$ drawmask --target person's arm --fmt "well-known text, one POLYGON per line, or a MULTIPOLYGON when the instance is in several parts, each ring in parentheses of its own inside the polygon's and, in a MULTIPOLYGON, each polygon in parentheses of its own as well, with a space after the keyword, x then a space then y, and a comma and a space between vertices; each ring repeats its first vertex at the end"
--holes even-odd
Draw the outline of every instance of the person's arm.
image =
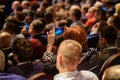
POLYGON ((48 61, 53 62, 53 55, 52 48, 55 41, 55 29, 52 30, 48 32, 47 33, 47 38, 48 42, 46 52, 44 52, 42 59, 42 61, 48 61))

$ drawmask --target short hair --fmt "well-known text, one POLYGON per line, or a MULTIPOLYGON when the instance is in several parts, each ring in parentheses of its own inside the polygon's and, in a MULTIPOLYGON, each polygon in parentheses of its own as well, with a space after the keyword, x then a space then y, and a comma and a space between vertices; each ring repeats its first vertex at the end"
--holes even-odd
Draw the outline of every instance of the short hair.
POLYGON ((115 9, 116 13, 120 14, 120 3, 118 3, 115 5, 115 9))
POLYGON ((33 29, 38 33, 40 33, 45 27, 45 26, 42 21, 38 20, 33 20, 31 24, 29 25, 32 26, 33 29))
POLYGON ((112 66, 106 69, 103 74, 102 79, 103 80, 120 80, 120 65, 114 65, 116 66, 112 66))
POLYGON ((15 34, 16 30, 16 25, 15 27, 14 23, 10 22, 5 22, 3 26, 3 31, 5 31, 11 34, 15 34))
POLYGON ((59 21, 58 22, 58 27, 64 27, 65 25, 68 26, 68 24, 69 24, 67 20, 63 19, 59 21))
POLYGON ((91 7, 88 9, 88 13, 89 11, 92 12, 96 12, 96 7, 91 7))
POLYGON ((67 30, 64 32, 63 36, 64 40, 69 39, 70 39, 74 40, 78 42, 82 45, 84 51, 87 47, 87 35, 85 31, 82 27, 78 26, 74 26, 72 27, 71 27, 67 30))
POLYGON ((114 27, 115 26, 119 31, 120 29, 120 25, 119 20, 120 22, 120 17, 118 16, 110 16, 109 18, 111 19, 111 24, 112 22, 114 27))
POLYGON ((42 2, 42 6, 46 7, 44 8, 46 9, 49 5, 48 1, 44 1, 44 0, 42 2))
POLYGON ((58 3, 56 3, 54 7, 63 8, 64 8, 64 6, 62 2, 58 3))
POLYGON ((23 9, 25 8, 29 8, 30 4, 29 5, 29 1, 25 0, 21 2, 21 7, 22 5, 23 9))
POLYGON ((71 13, 70 11, 71 15, 74 15, 78 21, 81 17, 81 13, 80 9, 73 9, 72 11, 71 9, 71 13))
POLYGON ((52 13, 53 12, 48 11, 50 12, 45 12, 44 17, 44 18, 46 22, 46 24, 48 24, 52 22, 54 22, 54 17, 52 13))
POLYGON ((3 51, 0 50, 0 71, 4 71, 5 63, 5 56, 3 52, 3 51))
POLYGON ((102 28, 101 27, 101 31, 100 29, 99 31, 101 35, 101 37, 105 38, 108 44, 115 44, 115 43, 117 36, 117 31, 115 27, 114 26, 110 26, 106 25, 102 28))
POLYGON ((87 13, 89 8, 90 8, 90 4, 86 3, 80 7, 85 10, 87 13))
POLYGON ((19 62, 21 62, 30 61, 31 59, 32 53, 33 55, 33 50, 32 45, 27 39, 23 38, 18 38, 14 40, 12 44, 13 55, 14 54, 16 54, 18 57, 19 62))
POLYGON ((63 57, 63 59, 65 63, 70 65, 74 65, 74 63, 79 62, 81 58, 82 47, 77 41, 68 39, 69 40, 64 40, 60 45, 58 49, 58 56, 60 53, 63 57))
POLYGON ((1 32, 0 35, 0 47, 3 48, 10 47, 12 37, 11 36, 8 32, 1 32))
POLYGON ((104 6, 104 4, 102 2, 98 1, 96 1, 94 5, 94 7, 99 8, 104 6))

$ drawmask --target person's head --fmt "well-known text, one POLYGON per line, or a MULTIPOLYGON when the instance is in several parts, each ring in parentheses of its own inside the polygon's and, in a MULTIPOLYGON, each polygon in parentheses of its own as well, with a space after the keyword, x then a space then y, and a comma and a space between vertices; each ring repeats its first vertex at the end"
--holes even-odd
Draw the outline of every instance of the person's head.
MULTIPOLYGON (((40 4, 39 9, 40 7, 40 11, 45 11, 45 10, 49 5, 49 3, 45 0, 43 0, 40 4)), ((38 11, 39 11, 39 10, 38 9, 38 11)))
POLYGON ((57 3, 54 5, 56 13, 57 12, 58 12, 62 9, 63 9, 64 6, 62 2, 61 3, 57 3))
POLYGON ((70 16, 72 21, 75 21, 80 20, 81 17, 81 13, 80 9, 75 8, 77 9, 72 9, 70 12, 70 16))
POLYGON ((72 71, 77 69, 77 65, 80 63, 81 59, 82 46, 76 41, 68 39, 69 40, 65 40, 60 44, 57 55, 57 61, 56 65, 58 70, 59 70, 60 73, 68 71, 72 71))
POLYGON ((108 9, 112 7, 113 5, 114 7, 113 0, 104 0, 104 2, 103 2, 106 8, 108 9))
POLYGON ((29 34, 33 36, 42 32, 45 27, 42 21, 38 20, 33 20, 29 27, 29 28, 28 32, 31 33, 29 34))
POLYGON ((11 22, 6 22, 5 24, 4 22, 3 29, 2 30, 7 32, 12 35, 13 34, 15 34, 16 28, 16 26, 11 22))
POLYGON ((21 2, 21 5, 23 9, 29 9, 30 3, 29 5, 29 1, 25 0, 21 2))
POLYGON ((24 62, 32 60, 31 59, 31 57, 33 53, 33 49, 31 44, 27 39, 23 38, 18 38, 14 40, 12 44, 12 48, 14 59, 19 63, 20 62, 24 62))
POLYGON ((104 4, 102 2, 98 1, 96 1, 94 5, 94 7, 99 8, 104 6, 104 4))
POLYGON ((70 39, 74 40, 78 42, 82 45, 84 51, 87 47, 87 36, 85 31, 82 27, 78 26, 74 26, 72 27, 71 27, 64 32, 63 37, 64 40, 69 39, 70 39))
POLYGON ((12 6, 11 7, 13 11, 15 10, 17 6, 20 6, 20 1, 13 1, 12 6))
POLYGON ((19 34, 20 32, 19 26, 20 26, 18 19, 14 16, 8 16, 5 21, 8 22, 13 23, 15 27, 15 34, 19 34))
POLYGON ((54 18, 56 18, 56 13, 53 6, 50 6, 46 8, 45 12, 51 12, 54 18))
POLYGON ((7 32, 1 32, 0 35, 0 48, 2 49, 3 48, 10 47, 11 39, 12 39, 11 35, 7 32))
POLYGON ((100 8, 98 8, 95 13, 95 17, 97 21, 104 20, 106 20, 106 13, 104 9, 100 8))
POLYGON ((119 31, 120 29, 120 25, 119 20, 120 22, 120 17, 118 16, 113 16, 109 17, 107 21, 108 25, 115 26, 119 31))
POLYGON ((53 16, 52 12, 48 11, 50 12, 45 12, 44 17, 46 24, 53 23, 54 21, 54 14, 53 16))
POLYGON ((88 11, 88 10, 90 7, 90 5, 86 3, 87 4, 82 5, 81 7, 81 11, 82 15, 85 15, 88 11))
POLYGON ((115 6, 115 11, 118 16, 120 16, 120 3, 117 3, 115 6))
POLYGON ((103 27, 99 29, 99 35, 100 37, 99 42, 99 46, 106 45, 104 46, 110 45, 114 45, 117 37, 117 31, 115 27, 106 25, 105 26, 101 26, 103 27))
POLYGON ((25 18, 25 16, 24 12, 20 11, 18 11, 18 13, 17 11, 15 15, 14 15, 16 19, 20 22, 23 22, 25 18))
POLYGON ((4 71, 5 63, 5 57, 4 53, 0 50, 0 71, 4 71))
POLYGON ((58 27, 63 27, 66 26, 64 25, 69 26, 69 24, 67 20, 63 19, 59 21, 58 22, 58 27))
POLYGON ((95 17, 96 8, 94 7, 90 7, 86 15, 87 19, 89 20, 91 18, 95 17))
POLYGON ((112 66, 106 69, 103 74, 102 79, 103 80, 120 80, 120 65, 114 65, 116 66, 112 66))

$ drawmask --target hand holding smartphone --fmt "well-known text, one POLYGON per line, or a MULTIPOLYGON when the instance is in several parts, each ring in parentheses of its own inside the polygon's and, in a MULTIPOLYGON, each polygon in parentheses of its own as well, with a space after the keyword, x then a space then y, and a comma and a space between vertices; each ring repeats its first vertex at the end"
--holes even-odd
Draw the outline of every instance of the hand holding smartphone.
POLYGON ((58 27, 60 28, 55 28, 55 35, 59 35, 64 33, 64 27, 58 27))

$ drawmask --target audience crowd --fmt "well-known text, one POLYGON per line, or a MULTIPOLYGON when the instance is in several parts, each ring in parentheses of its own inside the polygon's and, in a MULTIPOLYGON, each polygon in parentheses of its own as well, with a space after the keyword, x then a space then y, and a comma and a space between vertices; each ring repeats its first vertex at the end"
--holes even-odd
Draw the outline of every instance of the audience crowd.
POLYGON ((120 62, 117 62, 109 67, 107 67, 101 74, 101 70, 105 65, 106 61, 114 54, 120 54, 120 0, 4 0, 0 5, 0 80, 26 80, 30 77, 38 73, 43 72, 47 75, 53 76, 53 80, 120 80, 120 72, 117 70, 120 70, 120 62), (118 64, 116 67, 115 64, 118 64))

